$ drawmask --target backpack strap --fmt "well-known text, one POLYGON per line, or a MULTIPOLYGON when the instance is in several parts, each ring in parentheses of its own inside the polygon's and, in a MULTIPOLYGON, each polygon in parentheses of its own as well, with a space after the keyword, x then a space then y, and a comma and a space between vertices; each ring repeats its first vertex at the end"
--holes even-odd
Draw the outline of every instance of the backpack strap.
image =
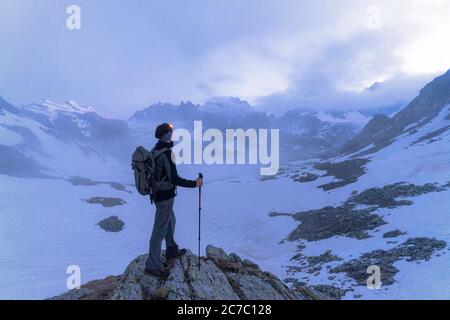
MULTIPOLYGON (((165 156, 161 158, 161 159, 163 166, 166 172, 166 177, 164 177, 160 180, 162 181, 166 181, 167 180, 172 186, 171 175, 171 167, 168 159, 167 156, 165 156)), ((167 151, 171 149, 167 148, 163 148, 159 150, 152 150, 154 159, 155 159, 156 162, 156 158, 163 154, 167 151)))

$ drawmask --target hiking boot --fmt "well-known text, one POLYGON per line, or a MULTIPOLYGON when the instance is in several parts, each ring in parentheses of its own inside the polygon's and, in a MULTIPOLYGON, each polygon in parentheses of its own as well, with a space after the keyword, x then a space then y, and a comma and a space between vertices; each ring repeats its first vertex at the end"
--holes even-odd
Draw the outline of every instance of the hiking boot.
POLYGON ((145 272, 145 273, 158 279, 162 280, 166 279, 170 274, 170 271, 165 269, 155 270, 147 269, 146 267, 145 272))
POLYGON ((184 256, 186 253, 186 249, 180 249, 176 251, 168 252, 166 254, 166 261, 174 260, 175 259, 184 256))
POLYGON ((186 255, 186 249, 179 249, 178 246, 171 246, 166 249, 166 251, 165 256, 167 261, 175 259, 184 255, 185 253, 186 255))

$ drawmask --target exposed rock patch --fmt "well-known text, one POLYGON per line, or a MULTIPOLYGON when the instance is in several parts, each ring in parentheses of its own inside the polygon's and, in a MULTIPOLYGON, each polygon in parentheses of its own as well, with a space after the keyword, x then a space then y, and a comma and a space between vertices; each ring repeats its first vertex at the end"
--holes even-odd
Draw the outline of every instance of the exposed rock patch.
POLYGON ((397 230, 390 231, 383 234, 383 238, 393 238, 397 237, 401 235, 405 235, 406 233, 401 231, 397 229, 397 230))
MULTIPOLYGON (((335 261, 340 261, 343 259, 338 256, 332 254, 331 250, 328 250, 322 254, 318 256, 305 256, 300 252, 293 256, 291 260, 295 261, 299 264, 295 266, 288 266, 287 269, 288 272, 297 273, 301 272, 301 273, 305 272, 310 274, 314 274, 322 270, 323 265, 335 261)), ((292 282, 291 280, 287 282, 292 282)))
POLYGON ((111 217, 101 220, 98 224, 102 229, 108 232, 120 232, 123 228, 125 224, 124 222, 120 220, 117 216, 111 216, 111 217))
POLYGON ((343 289, 330 285, 316 285, 311 287, 314 288, 314 289, 334 299, 339 300, 344 296, 345 296, 346 292, 351 291, 347 289, 348 290, 343 289))
POLYGON ((293 178, 294 181, 303 183, 310 182, 317 180, 319 177, 319 175, 308 172, 301 174, 294 177, 293 178))
POLYGON ((409 200, 398 200, 396 198, 413 197, 432 192, 437 192, 446 190, 445 188, 433 183, 428 183, 421 186, 402 182, 384 186, 381 188, 373 188, 367 189, 360 193, 354 195, 347 200, 347 203, 355 203, 367 205, 376 206, 383 208, 393 208, 404 205, 411 205, 413 202, 409 200))
POLYGON ((93 204, 100 204, 105 207, 109 207, 120 206, 126 204, 126 201, 123 200, 119 198, 117 198, 111 197, 113 198, 105 197, 94 197, 84 200, 88 203, 93 204))
POLYGON ((353 159, 340 162, 325 162, 314 165, 314 168, 318 170, 323 170, 327 172, 322 176, 333 176, 341 181, 335 181, 319 186, 320 189, 321 187, 324 191, 328 191, 334 189, 356 182, 359 177, 363 175, 366 171, 364 167, 369 161, 368 159, 353 159))
POLYGON ((421 142, 428 141, 428 143, 431 143, 441 139, 436 139, 436 137, 438 137, 443 133, 449 130, 450 130, 450 125, 449 125, 432 132, 431 132, 411 143, 412 146, 421 142))
POLYGON ((82 286, 78 289, 71 290, 61 295, 51 298, 51 300, 106 300, 110 299, 115 289, 116 289, 120 282, 121 276, 110 276, 106 278, 101 280, 96 280, 89 282, 82 286))
POLYGON ((76 186, 92 186, 96 185, 105 184, 109 185, 114 189, 120 191, 131 193, 131 191, 127 190, 125 185, 122 184, 117 182, 99 181, 95 181, 88 178, 78 177, 80 176, 75 176, 68 179, 66 180, 76 186))
POLYGON ((434 252, 442 250, 446 247, 446 242, 441 240, 437 240, 433 238, 411 238, 402 244, 390 250, 376 250, 363 254, 360 258, 349 261, 341 265, 331 269, 330 272, 335 273, 344 272, 348 277, 352 278, 360 285, 366 285, 368 275, 366 272, 368 267, 372 265, 376 265, 380 267, 381 275, 381 280, 383 285, 392 285, 395 281, 394 277, 399 271, 393 264, 397 261, 404 259, 409 262, 418 261, 428 261, 434 252))
POLYGON ((303 239, 310 241, 314 241, 326 239, 336 236, 344 236, 359 239, 364 239, 369 237, 366 231, 372 230, 386 223, 381 216, 372 213, 376 208, 372 207, 360 210, 355 210, 353 206, 348 205, 344 205, 339 207, 325 207, 321 209, 301 212, 294 214, 293 218, 302 223, 288 236, 288 240, 293 241, 303 239))

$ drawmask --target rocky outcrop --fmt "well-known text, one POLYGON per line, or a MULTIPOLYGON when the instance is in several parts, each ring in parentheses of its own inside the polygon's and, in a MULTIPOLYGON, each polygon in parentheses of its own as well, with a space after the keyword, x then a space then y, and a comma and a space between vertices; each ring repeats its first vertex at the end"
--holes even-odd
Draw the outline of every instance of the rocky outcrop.
POLYGON ((147 255, 138 256, 130 263, 121 277, 107 277, 109 286, 102 280, 86 284, 80 289, 74 289, 53 299, 103 299, 126 300, 237 300, 241 299, 250 300, 305 300, 328 299, 328 296, 314 289, 300 286, 293 289, 288 288, 284 283, 273 274, 263 271, 254 263, 246 259, 242 259, 236 254, 227 254, 221 249, 209 245, 206 250, 206 257, 200 257, 200 266, 198 266, 199 258, 188 250, 184 256, 176 260, 170 271, 170 275, 165 281, 159 280, 144 273, 147 255))

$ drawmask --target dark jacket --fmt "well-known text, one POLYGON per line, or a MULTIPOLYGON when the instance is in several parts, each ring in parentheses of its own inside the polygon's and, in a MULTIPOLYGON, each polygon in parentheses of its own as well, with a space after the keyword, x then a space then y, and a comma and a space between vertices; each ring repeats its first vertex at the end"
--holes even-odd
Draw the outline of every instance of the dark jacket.
MULTIPOLYGON (((156 195, 156 199, 154 199, 154 202, 158 202, 170 199, 176 196, 175 186, 185 187, 190 188, 196 188, 196 180, 191 180, 183 179, 178 175, 175 163, 172 160, 171 153, 173 152, 169 149, 173 146, 173 143, 169 143, 159 140, 155 146, 155 150, 159 150, 164 148, 168 148, 168 150, 164 152, 163 156, 167 157, 170 165, 171 177, 170 181, 174 186, 172 189, 164 191, 157 191, 156 195)), ((161 178, 168 175, 165 169, 163 169, 163 173, 161 178)))

